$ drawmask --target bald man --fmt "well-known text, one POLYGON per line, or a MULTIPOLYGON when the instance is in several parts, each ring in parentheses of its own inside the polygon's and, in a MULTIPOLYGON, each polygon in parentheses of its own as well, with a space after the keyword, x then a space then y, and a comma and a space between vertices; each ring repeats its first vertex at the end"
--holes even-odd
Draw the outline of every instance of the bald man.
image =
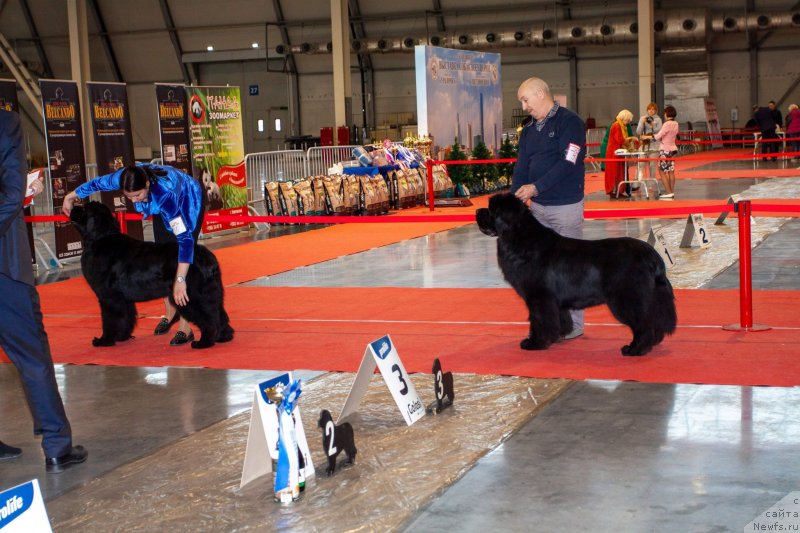
MULTIPOLYGON (((517 97, 523 109, 533 118, 520 134, 518 161, 514 169, 511 190, 516 196, 524 201, 529 201, 533 215, 544 225, 567 237, 583 238, 584 202, 584 158, 586 154, 585 124, 577 114, 557 104, 554 100, 548 84, 540 78, 532 77, 523 82, 518 90, 517 97)), ((573 330, 564 339, 572 339, 582 335, 584 328, 584 315, 582 310, 571 311, 573 330)))

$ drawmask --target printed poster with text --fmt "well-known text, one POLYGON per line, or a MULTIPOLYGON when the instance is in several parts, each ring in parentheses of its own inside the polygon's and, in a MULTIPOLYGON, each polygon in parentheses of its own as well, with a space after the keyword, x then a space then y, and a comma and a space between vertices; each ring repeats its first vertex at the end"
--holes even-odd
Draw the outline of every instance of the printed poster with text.
MULTIPOLYGON (((135 163, 129 109, 128 105, 126 84, 109 82, 86 82, 94 136, 98 176, 113 173, 122 168, 135 163)), ((121 191, 101 192, 102 201, 113 213, 122 212, 136 213, 133 205, 121 191)), ((128 235, 143 241, 143 226, 140 220, 128 220, 126 225, 128 235)))
POLYGON ((162 158, 162 164, 174 167, 187 174, 192 175, 189 148, 189 137, 185 86, 181 85, 155 84, 162 158))
POLYGON ((201 181, 207 195, 207 215, 204 219, 203 230, 204 234, 245 226, 246 222, 215 222, 213 213, 228 215, 247 215, 247 190, 244 160, 244 148, 240 91, 239 87, 186 87, 189 112, 192 160, 192 175, 201 181))
POLYGON ((431 156, 435 159, 446 159, 444 151, 453 145, 456 140, 470 152, 481 139, 496 156, 502 139, 502 116, 501 55, 496 53, 478 52, 419 45, 415 49, 415 63, 417 96, 418 126, 420 134, 430 134, 433 139, 431 156))
MULTIPOLYGON (((60 214, 64 197, 86 181, 84 146, 77 83, 70 80, 49 80, 39 79, 45 124, 45 135, 49 161, 53 213, 60 214)), ((70 222, 54 222, 56 253, 58 260, 80 255, 82 251, 82 242, 79 234, 70 222)))

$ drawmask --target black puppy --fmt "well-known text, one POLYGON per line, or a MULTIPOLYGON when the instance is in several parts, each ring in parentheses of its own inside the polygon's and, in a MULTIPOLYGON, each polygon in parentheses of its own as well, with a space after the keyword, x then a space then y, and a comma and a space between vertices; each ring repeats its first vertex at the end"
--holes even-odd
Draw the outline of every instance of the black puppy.
MULTIPOLYGON (((100 302, 103 334, 91 342, 95 346, 110 346, 130 338, 136 322, 135 302, 147 301, 167 297, 175 305, 172 288, 177 269, 178 256, 177 243, 160 244, 141 241, 120 233, 119 224, 107 207, 99 202, 90 202, 84 206, 74 206, 69 218, 82 236, 84 248, 81 260, 83 275, 100 302)), ((192 348, 207 348, 218 342, 232 341, 234 333, 223 305, 224 293, 219 265, 213 253, 205 247, 196 246, 194 257, 186 278, 189 301, 186 306, 177 306, 179 313, 189 321, 197 325, 201 332, 201 339, 192 342, 192 348)))
POLYGON ((507 281, 525 301, 529 311, 530 333, 520 344, 524 350, 544 349, 571 331, 573 326, 569 311, 605 303, 620 322, 630 327, 633 333, 633 341, 621 349, 623 355, 644 355, 675 330, 677 319, 673 293, 662 259, 650 245, 637 239, 627 237, 596 240, 582 240, 563 237, 538 222, 526 205, 512 194, 506 193, 490 197, 489 207, 477 210, 476 217, 480 230, 486 235, 498 237, 497 255, 499 265, 507 281))
POLYGON ((354 463, 357 450, 354 441, 354 434, 353 429, 350 423, 346 422, 336 426, 329 411, 322 409, 320 415, 317 426, 323 429, 323 439, 322 439, 324 451, 328 460, 328 466, 325 472, 330 476, 335 472, 336 464, 336 458, 343 449, 347 456, 347 462, 350 464, 354 463))

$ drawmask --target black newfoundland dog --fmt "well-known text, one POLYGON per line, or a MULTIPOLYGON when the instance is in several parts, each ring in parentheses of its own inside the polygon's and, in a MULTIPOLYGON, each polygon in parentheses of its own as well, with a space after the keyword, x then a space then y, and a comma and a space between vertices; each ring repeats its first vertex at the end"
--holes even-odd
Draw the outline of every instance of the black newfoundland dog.
MULTIPOLYGON (((91 341, 94 346, 111 346, 116 342, 130 339, 136 322, 135 302, 147 301, 167 297, 175 305, 172 295, 172 285, 177 271, 178 243, 159 244, 141 241, 120 233, 118 222, 106 206, 98 202, 90 202, 84 206, 77 205, 71 211, 70 220, 82 236, 84 247, 81 263, 84 276, 99 300, 102 319, 102 336, 91 341)), ((186 306, 178 306, 180 314, 201 329, 201 339, 191 342, 192 348, 207 348, 218 342, 232 341, 234 333, 223 305, 224 293, 219 265, 213 253, 204 247, 196 246, 194 260, 186 277, 189 301, 186 306)))
POLYGON ((620 349, 623 355, 633 356, 644 355, 676 329, 677 318, 672 287, 667 277, 663 260, 647 242, 627 237, 596 240, 582 240, 563 237, 537 221, 527 206, 513 195, 507 193, 492 196, 488 208, 477 209, 476 217, 479 228, 486 235, 498 237, 498 262, 506 280, 525 301, 529 311, 530 335, 521 342, 521 348, 528 350, 545 349, 571 331, 573 326, 569 311, 605 303, 620 322, 630 327, 633 333, 633 341, 620 349))

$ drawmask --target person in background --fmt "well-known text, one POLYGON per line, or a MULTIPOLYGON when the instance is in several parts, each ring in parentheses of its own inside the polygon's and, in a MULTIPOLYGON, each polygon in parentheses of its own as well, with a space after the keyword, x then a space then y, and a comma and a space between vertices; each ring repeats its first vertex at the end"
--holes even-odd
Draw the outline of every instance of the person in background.
MULTIPOLYGON (((791 104, 788 109, 788 113, 786 119, 786 124, 785 133, 787 139, 794 139, 786 142, 791 142, 791 151, 796 152, 800 152, 800 109, 797 104, 791 104)), ((792 159, 800 159, 800 156, 796 155, 792 159)))
MULTIPOLYGON (((761 132, 761 140, 762 154, 766 154, 770 153, 775 154, 779 151, 778 140, 778 136, 776 132, 777 125, 772 112, 768 107, 758 107, 754 114, 755 119, 761 132)), ((777 160, 777 157, 772 157, 773 162, 777 160)))
POLYGON ((773 119, 779 131, 783 128, 783 119, 781 111, 777 107, 776 103, 772 99, 768 103, 768 107, 771 113, 773 119))
MULTIPOLYGON (((531 123, 523 129, 519 141, 518 161, 514 168, 511 191, 518 198, 525 202, 530 201, 530 207, 535 219, 563 236, 579 239, 583 237, 586 136, 586 129, 583 121, 578 115, 555 102, 548 84, 540 78, 532 77, 523 82, 518 89, 517 97, 525 111, 532 117, 531 123)), ((573 330, 563 339, 573 339, 584 334, 584 310, 572 310, 571 314, 573 322, 573 330)))
MULTIPOLYGON (((615 151, 625 146, 627 140, 631 137, 629 134, 629 125, 632 121, 633 115, 629 110, 623 109, 618 114, 615 121, 610 127, 608 133, 608 142, 603 156, 607 159, 617 158, 615 151)), ((625 180, 625 166, 624 161, 606 161, 605 172, 604 177, 606 193, 612 198, 616 197, 617 190, 619 183, 625 180)), ((625 190, 625 194, 629 196, 629 192, 625 190)))
MULTIPOLYGON (((38 292, 35 288, 30 248, 23 213, 23 204, 27 188, 27 165, 24 140, 19 115, 0 109, 0 295, 0 345, 19 373, 26 399, 34 421, 34 434, 41 435, 47 473, 59 473, 86 460, 89 453, 81 446, 73 446, 71 429, 58 388, 48 339, 43 323, 38 292)), ((13 460, 21 455, 21 449, 0 442, 0 461, 13 460)))
POLYGON ((643 142, 648 142, 653 139, 653 137, 661 128, 663 123, 661 119, 658 115, 658 105, 652 102, 646 107, 646 114, 640 118, 637 126, 636 133, 643 142))
MULTIPOLYGON (((77 198, 83 199, 98 191, 121 191, 134 204, 134 208, 145 217, 160 215, 162 223, 155 220, 153 226, 154 239, 156 243, 178 242, 178 266, 173 286, 173 298, 179 306, 187 305, 188 297, 185 280, 194 256, 194 250, 202 225, 205 209, 206 194, 198 180, 172 167, 149 164, 127 166, 113 173, 98 177, 83 184, 64 197, 62 212, 68 216, 77 198)), ((179 329, 170 342, 171 346, 183 345, 195 339, 188 322, 182 318, 168 298, 165 298, 166 313, 154 330, 154 335, 166 334, 172 325, 180 319, 179 329)))
POLYGON ((678 153, 676 141, 679 130, 679 124, 675 119, 677 115, 676 110, 673 106, 667 106, 664 110, 666 121, 658 132, 653 137, 660 142, 659 163, 659 174, 662 182, 665 188, 665 194, 660 195, 659 199, 669 200, 674 198, 675 176, 675 163, 674 159, 678 153))

